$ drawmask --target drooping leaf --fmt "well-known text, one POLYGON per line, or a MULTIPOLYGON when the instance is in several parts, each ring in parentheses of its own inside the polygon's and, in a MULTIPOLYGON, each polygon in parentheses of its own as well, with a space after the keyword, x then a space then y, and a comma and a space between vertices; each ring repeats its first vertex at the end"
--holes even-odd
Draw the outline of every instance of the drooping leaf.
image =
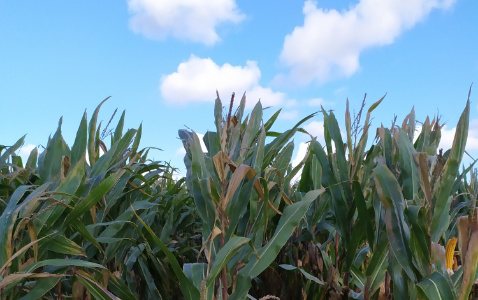
POLYGON ((430 300, 449 300, 447 299, 453 300, 457 299, 457 298, 453 284, 449 277, 438 272, 434 272, 425 278, 417 284, 420 292, 430 300))
POLYGON ((299 223, 300 219, 302 219, 310 205, 319 196, 324 192, 324 189, 311 191, 300 201, 286 207, 280 219, 274 234, 266 245, 257 250, 257 256, 252 254, 244 268, 239 271, 237 280, 236 291, 232 294, 230 299, 241 299, 246 296, 248 290, 251 284, 251 280, 257 276, 269 266, 275 258, 284 244, 286 243, 293 231, 299 223))

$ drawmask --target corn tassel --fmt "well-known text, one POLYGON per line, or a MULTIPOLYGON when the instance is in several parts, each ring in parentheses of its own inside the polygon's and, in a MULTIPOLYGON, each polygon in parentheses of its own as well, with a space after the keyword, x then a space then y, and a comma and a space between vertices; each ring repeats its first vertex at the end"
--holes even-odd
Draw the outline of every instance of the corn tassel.
POLYGON ((454 237, 450 239, 449 239, 446 245, 446 266, 447 270, 453 270, 454 255, 454 251, 457 243, 457 239, 458 238, 454 237))

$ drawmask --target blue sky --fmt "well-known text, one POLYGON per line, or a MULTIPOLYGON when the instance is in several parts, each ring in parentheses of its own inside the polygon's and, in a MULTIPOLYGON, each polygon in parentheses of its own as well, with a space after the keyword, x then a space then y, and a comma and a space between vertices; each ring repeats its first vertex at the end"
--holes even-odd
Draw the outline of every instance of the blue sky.
MULTIPOLYGON (((113 124, 117 122, 122 110, 126 110, 126 128, 136 128, 143 122, 142 147, 153 146, 164 150, 151 152, 154 159, 170 161, 183 172, 181 144, 176 131, 188 127, 201 134, 214 127, 212 115, 216 88, 226 103, 233 91, 239 96, 245 91, 250 107, 260 98, 265 106, 273 106, 266 117, 279 108, 284 109, 275 130, 286 130, 309 113, 319 110, 321 104, 327 109, 333 109, 342 125, 346 99, 350 101, 351 110, 358 110, 366 92, 368 106, 387 93, 385 100, 374 112, 372 127, 380 126, 381 121, 388 127, 394 116, 401 122, 414 105, 418 121, 424 121, 426 115, 442 115, 447 124, 444 129, 442 145, 445 149, 451 144, 454 128, 465 105, 469 87, 473 83, 468 151, 478 158, 478 2, 474 0, 441 0, 277 1, 189 0, 164 1, 158 0, 100 1, 80 1, 0 1, 0 70, 1 144, 11 145, 23 135, 27 134, 24 152, 32 147, 47 144, 48 136, 56 130, 59 118, 63 116, 63 135, 71 147, 81 118, 86 108, 89 118, 97 105, 106 97, 111 96, 101 109, 100 118, 105 124, 117 107, 118 113, 113 124)), ((304 126, 320 139, 322 119, 320 114, 304 126)), ((304 150, 305 135, 295 136, 297 156, 304 150)))

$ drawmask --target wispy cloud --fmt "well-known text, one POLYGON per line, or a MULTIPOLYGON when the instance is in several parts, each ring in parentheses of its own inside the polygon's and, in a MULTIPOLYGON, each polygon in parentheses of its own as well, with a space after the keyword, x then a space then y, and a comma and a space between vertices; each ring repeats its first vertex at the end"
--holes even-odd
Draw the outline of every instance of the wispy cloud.
POLYGON ((281 111, 281 113, 279 115, 279 119, 284 120, 296 120, 298 118, 299 112, 296 110, 292 110, 288 111, 281 111))
POLYGON ((313 81, 321 83, 337 77, 346 77, 350 76, 359 70, 359 58, 362 52, 368 48, 382 46, 393 43, 398 36, 408 29, 413 27, 427 16, 433 9, 447 9, 457 0, 362 0, 356 5, 345 11, 329 10, 318 8, 315 2, 310 0, 305 2, 303 9, 304 17, 304 24, 295 28, 292 33, 286 36, 280 58, 281 62, 291 68, 288 80, 292 80, 299 84, 307 84, 313 81))
POLYGON ((315 107, 328 106, 333 105, 333 102, 329 102, 324 100, 325 99, 319 98, 314 98, 307 101, 307 105, 311 107, 315 107))
POLYGON ((280 92, 276 92, 269 88, 261 86, 259 82, 261 76, 261 72, 255 61, 247 61, 245 66, 236 66, 226 63, 221 66, 216 64, 211 58, 200 58, 192 55, 189 59, 179 65, 176 72, 163 76, 160 85, 160 91, 163 99, 167 102, 173 105, 183 105, 193 102, 215 102, 217 89, 222 99, 228 99, 234 91, 239 98, 246 91, 247 106, 252 106, 260 99, 263 106, 271 106, 283 104, 286 99, 286 95, 280 92))
POLYGON ((132 16, 130 20, 130 27, 134 32, 142 34, 151 39, 163 39, 170 36, 178 39, 210 45, 214 44, 220 40, 216 30, 218 26, 224 23, 231 23, 235 24, 240 22, 246 17, 240 11, 237 6, 235 0, 211 0, 205 1, 183 0, 165 1, 167 0, 128 0, 128 7, 132 16))

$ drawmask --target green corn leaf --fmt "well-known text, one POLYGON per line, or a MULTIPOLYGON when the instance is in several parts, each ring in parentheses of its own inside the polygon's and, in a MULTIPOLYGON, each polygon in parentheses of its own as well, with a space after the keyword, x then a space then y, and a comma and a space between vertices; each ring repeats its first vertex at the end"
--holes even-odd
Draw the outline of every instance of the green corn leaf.
POLYGON ((125 172, 125 170, 120 170, 105 179, 95 188, 81 201, 80 201, 68 215, 65 220, 64 224, 67 225, 72 221, 76 219, 81 216, 97 203, 114 185, 125 172))
POLYGON ((206 286, 209 287, 214 283, 215 279, 223 268, 228 264, 232 257, 240 250, 243 245, 248 243, 251 240, 248 238, 236 236, 230 238, 228 242, 222 247, 216 255, 208 276, 207 279, 206 286))
MULTIPOLYGON (((183 265, 183 272, 199 291, 201 291, 202 287, 202 283, 205 278, 206 278, 207 268, 207 264, 205 263, 189 263, 183 265)), ((213 289, 209 289, 212 291, 213 293, 213 289)))
POLYGON ((414 271, 411 261, 411 257, 409 251, 409 229, 407 223, 405 223, 403 213, 405 203, 398 183, 395 177, 385 165, 380 165, 375 168, 373 172, 378 195, 385 208, 385 220, 388 238, 389 238, 392 252, 406 273, 412 281, 416 281, 416 277, 414 271))
POLYGON ((260 133, 258 137, 257 144, 254 151, 252 155, 252 160, 251 165, 256 173, 257 174, 261 174, 262 168, 261 170, 264 157, 265 146, 266 132, 264 126, 262 126, 260 130, 260 133))
POLYGON ((86 257, 87 256, 83 248, 76 243, 62 235, 58 235, 40 243, 40 246, 46 247, 50 251, 75 256, 82 256, 86 257))
POLYGON ((24 272, 20 273, 16 273, 10 274, 3 278, 0 282, 0 290, 13 283, 15 283, 27 278, 40 278, 57 277, 61 277, 62 275, 53 274, 47 273, 35 273, 24 272))
POLYGON ((86 155, 87 143, 87 133, 88 135, 87 126, 87 117, 86 112, 85 112, 81 120, 80 125, 78 129, 74 143, 71 150, 71 167, 75 167, 78 161, 86 155))
POLYGON ((353 163, 353 151, 352 149, 354 145, 352 145, 351 126, 351 119, 349 107, 349 102, 347 98, 346 103, 345 123, 346 131, 347 145, 349 153, 348 154, 349 158, 349 162, 353 163))
POLYGON ((412 142, 413 144, 415 129, 415 113, 414 108, 413 106, 411 112, 407 115, 402 124, 402 130, 405 131, 408 136, 409 142, 412 142))
POLYGON ((141 123, 137 131, 136 130, 136 135, 131 148, 131 157, 133 157, 137 152, 140 142, 142 134, 142 123, 141 123))
POLYGON ((122 138, 124 123, 125 116, 125 112, 124 110, 121 116, 119 121, 118 122, 117 126, 116 126, 114 134, 113 139, 114 142, 118 141, 122 138))
POLYGON ((286 270, 297 270, 301 272, 307 279, 312 281, 320 285, 324 285, 325 283, 316 277, 307 272, 301 268, 298 268, 294 266, 286 264, 281 264, 280 267, 286 270))
POLYGON ((159 239, 164 242, 162 243, 168 244, 171 239, 170 237, 173 232, 174 228, 173 229, 174 215, 174 206, 171 206, 168 212, 167 216, 166 221, 163 227, 159 239))
POLYGON ((420 184, 418 169, 415 163, 414 157, 415 151, 412 144, 407 135, 403 130, 399 129, 399 158, 401 169, 400 179, 402 184, 402 188, 403 196, 408 200, 418 200, 418 188, 420 184))
POLYGON ((203 139, 209 155, 210 157, 214 157, 221 149, 220 141, 217 133, 215 132, 207 131, 203 139))
POLYGON ((405 212, 411 225, 410 244, 410 248, 412 256, 412 261, 415 266, 420 272, 423 277, 427 276, 431 270, 431 251, 430 247, 431 243, 430 238, 427 231, 426 220, 426 216, 425 209, 420 206, 408 206, 405 212))
POLYGON ((108 97, 102 101, 97 107, 94 112, 90 121, 89 127, 88 142, 88 153, 90 166, 94 165, 98 158, 99 150, 97 146, 96 145, 96 138, 97 134, 96 133, 97 129, 96 127, 98 115, 100 109, 104 102, 108 100, 111 97, 108 97))
POLYGON ((52 139, 50 140, 39 161, 38 167, 40 175, 44 182, 51 181, 54 177, 59 175, 61 168, 62 156, 70 156, 70 150, 63 138, 61 134, 62 117, 60 119, 57 130, 54 135, 52 139))
POLYGON ((322 186, 327 188, 327 192, 332 198, 329 203, 336 222, 336 229, 344 240, 346 246, 348 244, 350 232, 347 223, 348 213, 349 207, 345 198, 343 189, 341 184, 338 184, 337 179, 335 175, 338 169, 334 172, 334 167, 329 162, 327 155, 321 145, 314 138, 311 142, 310 147, 320 163, 322 170, 322 186))
POLYGON ((118 278, 113 274, 109 272, 108 289, 110 290, 121 299, 124 300, 136 300, 137 298, 128 287, 126 284, 125 284, 118 278))
POLYGON ((14 225, 16 221, 17 213, 18 215, 17 205, 25 193, 29 190, 30 186, 23 185, 17 188, 8 201, 8 203, 1 216, 0 217, 0 228, 3 228, 0 232, 0 245, 2 245, 0 248, 0 267, 5 265, 10 258, 13 250, 11 238, 14 225))
POLYGON ((38 148, 36 147, 34 147, 30 153, 29 157, 28 158, 27 162, 25 166, 28 169, 35 169, 37 164, 38 154, 38 148))
POLYGON ((430 231, 433 242, 437 242, 449 226, 449 211, 452 198, 450 194, 458 172, 465 149, 468 133, 470 106, 470 102, 468 98, 467 104, 460 118, 457 126, 455 135, 450 154, 445 165, 440 185, 435 195, 435 203, 433 211, 433 215, 430 227, 430 231))
POLYGON ((362 244, 365 239, 365 222, 359 222, 353 227, 350 241, 348 245, 347 250, 345 253, 346 259, 342 269, 343 272, 349 272, 356 254, 358 247, 362 244))
POLYGON ((378 290, 385 277, 385 272, 388 265, 389 243, 388 238, 384 238, 379 242, 377 247, 373 253, 370 263, 367 268, 366 274, 367 278, 367 286, 364 294, 371 296, 378 290))
POLYGON ((231 236, 235 231, 239 223, 244 216, 248 210, 248 204, 251 200, 252 197, 257 197, 257 193, 255 192, 253 187, 257 177, 251 180, 246 182, 242 185, 237 197, 235 197, 232 199, 227 211, 230 221, 225 240, 228 241, 231 236))
MULTIPOLYGON (((0 164, 7 163, 10 156, 13 154, 23 145, 26 135, 22 136, 17 142, 6 150, 0 157, 0 164)), ((1 154, 1 150, 0 152, 1 154)))
POLYGON ((104 252, 103 249, 95 237, 87 230, 85 226, 81 221, 77 219, 78 220, 72 220, 71 222, 71 226, 77 230, 82 237, 96 247, 99 251, 104 252))
POLYGON ((221 144, 222 128, 222 109, 223 109, 221 101, 218 96, 218 98, 215 100, 214 115, 214 121, 216 128, 216 130, 218 141, 217 141, 219 145, 221 144))
POLYGON ((248 152, 252 145, 252 144, 256 137, 259 132, 260 134, 260 128, 262 120, 262 106, 259 100, 255 106, 250 115, 249 122, 246 127, 244 135, 242 139, 240 154, 239 156, 240 160, 235 163, 239 164, 242 163, 246 153, 248 152))
POLYGON ((277 119, 282 109, 280 109, 274 113, 264 125, 264 126, 266 133, 269 132, 270 129, 273 125, 277 119))
POLYGON ((145 224, 143 220, 137 215, 135 211, 133 211, 138 219, 145 228, 149 238, 161 249, 168 259, 171 266, 176 276, 179 281, 181 291, 186 299, 190 299, 192 300, 199 299, 200 294, 198 290, 185 275, 180 266, 176 258, 162 241, 157 237, 149 226, 145 224))
POLYGON ((362 222, 365 226, 365 231, 367 239, 369 245, 373 245, 374 241, 373 223, 369 221, 373 218, 369 213, 367 209, 365 201, 361 187, 359 181, 353 181, 353 187, 354 197, 357 208, 359 222, 362 222))
POLYGON ((141 255, 139 258, 138 256, 138 262, 142 273, 142 277, 146 283, 146 285, 148 288, 149 293, 149 297, 155 299, 161 299, 161 294, 160 296, 159 291, 155 283, 155 281, 152 275, 149 270, 149 269, 145 260, 141 255))
MULTIPOLYGON (((323 111, 324 119, 324 129, 327 130, 330 137, 334 142, 335 148, 335 159, 331 159, 334 173, 338 182, 345 182, 349 180, 348 175, 347 161, 345 154, 344 145, 337 120, 332 111, 328 116, 324 109, 323 111), (336 170, 335 168, 334 164, 338 165, 336 170)), ((342 183, 344 187, 348 184, 342 183)), ((330 150, 329 154, 333 152, 330 150)), ((327 145, 328 148, 331 145, 327 145)))
POLYGON ((438 272, 434 272, 425 278, 417 284, 418 290, 422 295, 422 297, 432 300, 453 300, 457 298, 453 284, 449 276, 444 275, 438 272))
POLYGON ((124 153, 131 142, 137 131, 133 129, 129 129, 125 134, 122 139, 116 142, 112 145, 110 150, 99 158, 93 166, 91 172, 90 177, 94 177, 107 172, 111 166, 112 166, 117 162, 118 158, 122 159, 122 153, 124 153))
POLYGON ((367 279, 364 273, 355 266, 353 264, 350 271, 350 273, 352 276, 351 284, 355 284, 359 289, 364 290, 366 285, 367 279))
POLYGON ((35 286, 24 296, 19 299, 20 300, 33 300, 42 299, 42 298, 45 294, 56 286, 61 279, 62 276, 60 276, 52 274, 51 273, 52 277, 42 278, 36 282, 35 286))
POLYGON ((93 277, 87 273, 81 270, 79 270, 74 272, 75 274, 75 278, 81 282, 89 292, 93 295, 96 300, 109 300, 107 299, 119 300, 119 298, 118 298, 106 289, 99 284, 93 277))
MULTIPOLYGON (((55 190, 58 193, 65 194, 74 195, 80 186, 85 176, 85 167, 86 163, 84 155, 73 168, 66 177, 55 190)), ((66 207, 62 205, 57 206, 52 208, 39 215, 38 229, 38 233, 41 233, 44 228, 51 228, 57 222, 64 211, 66 207)), ((68 196, 54 195, 53 198, 66 204, 70 204, 74 197, 68 196)))
POLYGON ((242 123, 242 116, 243 118, 246 102, 246 95, 244 91, 243 97, 242 95, 241 100, 238 107, 237 106, 236 112, 235 114, 239 123, 242 123))
POLYGON ((275 169, 273 175, 267 178, 270 181, 277 182, 281 187, 285 176, 286 171, 289 166, 290 165, 294 148, 294 142, 289 142, 277 155, 272 163, 271 167, 275 169))
POLYGON ((302 200, 286 207, 280 219, 274 234, 266 245, 257 250, 257 256, 252 254, 244 268, 239 271, 237 280, 236 291, 232 294, 230 299, 241 299, 246 296, 248 290, 251 284, 251 280, 267 268, 273 261, 282 247, 287 241, 296 227, 304 216, 311 203, 319 197, 324 191, 324 189, 309 191, 302 200))
POLYGON ((95 263, 82 260, 74 259, 49 259, 45 260, 39 261, 27 266, 23 271, 22 269, 22 271, 27 273, 35 271, 36 269, 44 266, 63 267, 68 267, 73 266, 89 268, 97 268, 106 269, 106 267, 102 265, 95 263))
POLYGON ((310 149, 305 158, 306 159, 303 165, 302 173, 300 179, 297 189, 297 191, 302 192, 306 192, 311 190, 320 188, 322 184, 322 167, 317 159, 317 157, 310 152, 310 149))
POLYGON ((409 277, 398 261, 393 254, 390 258, 390 262, 388 268, 388 272, 391 277, 391 281, 393 284, 392 291, 393 299, 417 299, 417 294, 416 296, 417 291, 415 282, 411 281, 409 277))
MULTIPOLYGON (((277 154, 282 148, 297 131, 300 125, 301 125, 305 122, 317 114, 313 113, 304 118, 297 123, 292 129, 288 130, 283 133, 269 144, 265 146, 265 153, 263 162, 262 166, 262 170, 267 168, 270 164, 277 154)), ((267 127, 266 130, 267 132, 267 127)))

